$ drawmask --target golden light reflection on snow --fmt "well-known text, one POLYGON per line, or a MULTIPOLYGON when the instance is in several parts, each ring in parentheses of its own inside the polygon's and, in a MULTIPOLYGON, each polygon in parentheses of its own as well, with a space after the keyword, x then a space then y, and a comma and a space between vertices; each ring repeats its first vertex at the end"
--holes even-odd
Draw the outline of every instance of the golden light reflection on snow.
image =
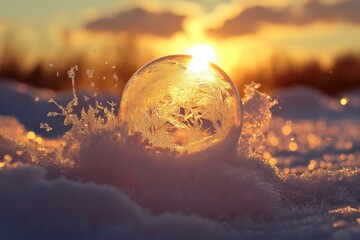
POLYGON ((359 124, 355 120, 347 119, 343 119, 335 122, 327 121, 326 119, 310 120, 287 120, 278 118, 274 118, 266 134, 266 151, 268 152, 265 159, 269 161, 269 156, 276 158, 277 162, 276 166, 283 171, 292 172, 296 170, 298 174, 308 170, 325 169, 338 169, 344 167, 352 169, 360 166, 360 162, 356 161, 360 156, 358 149, 358 143, 360 136, 359 124), (296 152, 299 156, 289 156, 289 152, 296 152), (319 154, 310 154, 314 151, 319 154))
POLYGON ((349 206, 345 207, 332 210, 329 211, 330 214, 340 214, 345 215, 353 213, 360 213, 360 209, 358 208, 356 208, 349 206))

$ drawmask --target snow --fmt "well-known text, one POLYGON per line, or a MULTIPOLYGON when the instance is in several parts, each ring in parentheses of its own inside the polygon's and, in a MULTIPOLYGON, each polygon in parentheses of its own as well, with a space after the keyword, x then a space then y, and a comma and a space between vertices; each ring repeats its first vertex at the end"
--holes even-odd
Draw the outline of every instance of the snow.
POLYGON ((179 157, 172 152, 152 147, 138 135, 128 137, 118 125, 117 110, 120 96, 101 94, 95 99, 90 97, 85 101, 83 96, 92 94, 77 90, 78 106, 73 105, 74 92, 55 92, 36 89, 9 81, 0 84, 0 129, 0 205, 0 239, 268 239, 360 239, 360 174, 358 168, 360 160, 360 91, 354 90, 342 94, 336 98, 331 98, 311 89, 299 87, 278 91, 272 98, 260 92, 256 83, 243 89, 244 117, 243 128, 236 152, 224 151, 217 155, 195 154, 179 157), (63 116, 47 117, 47 112, 55 112, 63 116), (60 109, 55 104, 47 102, 51 98, 64 108, 60 109), (349 99, 345 105, 340 104, 343 97, 349 99), (41 128, 40 123, 48 123, 41 128))

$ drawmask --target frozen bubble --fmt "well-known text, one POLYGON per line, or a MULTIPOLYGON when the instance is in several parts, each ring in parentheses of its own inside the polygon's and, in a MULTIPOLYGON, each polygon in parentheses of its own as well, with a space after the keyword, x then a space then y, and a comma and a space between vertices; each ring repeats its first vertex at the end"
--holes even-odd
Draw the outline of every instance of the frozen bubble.
POLYGON ((161 58, 153 61, 144 66, 132 76, 124 90, 121 101, 119 117, 120 123, 128 128, 129 134, 139 133, 155 147, 166 148, 182 153, 193 153, 203 151, 223 144, 235 146, 240 134, 242 122, 242 107, 239 94, 234 84, 224 71, 214 64, 209 62, 199 62, 193 57, 186 55, 175 55, 161 58))

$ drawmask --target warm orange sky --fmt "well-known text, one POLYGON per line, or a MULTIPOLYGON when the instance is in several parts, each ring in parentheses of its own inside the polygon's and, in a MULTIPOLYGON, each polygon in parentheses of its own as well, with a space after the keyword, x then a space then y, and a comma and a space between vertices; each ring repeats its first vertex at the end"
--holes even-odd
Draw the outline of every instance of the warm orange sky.
POLYGON ((360 52, 360 0, 275 0, 271 1, 259 0, 208 1, 204 0, 190 1, 144 1, 112 0, 102 1, 98 0, 56 1, 39 0, 29 1, 25 0, 11 1, 1 0, 0 19, 0 54, 4 56, 4 42, 7 49, 10 40, 13 51, 20 55, 24 65, 29 66, 38 59, 53 61, 66 61, 69 55, 84 54, 91 60, 96 61, 100 54, 106 56, 110 61, 120 55, 129 56, 141 62, 168 54, 184 54, 191 47, 200 43, 207 43, 213 46, 217 53, 217 63, 232 74, 245 68, 254 68, 266 64, 275 53, 298 62, 314 58, 320 60, 324 65, 329 64, 333 56, 343 53, 360 52), (90 54, 96 51, 99 55, 94 56, 90 54), (132 50, 136 45, 136 51, 132 50))

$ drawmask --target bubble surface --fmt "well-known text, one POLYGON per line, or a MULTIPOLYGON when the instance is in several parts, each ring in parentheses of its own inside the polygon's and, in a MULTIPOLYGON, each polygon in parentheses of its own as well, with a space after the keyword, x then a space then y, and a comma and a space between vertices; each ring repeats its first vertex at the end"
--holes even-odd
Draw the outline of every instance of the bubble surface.
POLYGON ((236 144, 241 131, 242 121, 242 104, 237 88, 226 73, 213 63, 207 62, 201 62, 189 55, 174 55, 160 58, 148 63, 135 73, 126 85, 121 99, 119 117, 120 124, 127 127, 129 134, 139 133, 155 147, 166 148, 182 153, 193 153, 203 151, 225 142, 236 144))

